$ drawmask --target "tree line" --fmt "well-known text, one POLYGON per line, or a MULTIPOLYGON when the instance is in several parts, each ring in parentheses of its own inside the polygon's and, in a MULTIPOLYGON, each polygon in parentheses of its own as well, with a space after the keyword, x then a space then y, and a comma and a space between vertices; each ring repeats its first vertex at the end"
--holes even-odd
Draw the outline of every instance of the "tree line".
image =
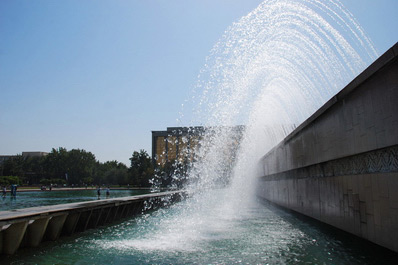
MULTIPOLYGON (((124 164, 115 160, 102 163, 98 161, 93 153, 80 149, 68 150, 61 147, 57 149, 53 148, 49 154, 41 157, 37 157, 17 155, 3 162, 0 166, 0 185, 8 185, 12 184, 27 185, 35 185, 39 184, 44 185, 56 184, 61 185, 75 185, 79 186, 88 185, 128 185, 140 187, 150 187, 159 173, 164 179, 167 174, 162 168, 154 168, 151 158, 145 150, 134 151, 130 159, 130 167, 124 164)), ((167 185, 166 181, 161 181, 160 185, 167 185)))

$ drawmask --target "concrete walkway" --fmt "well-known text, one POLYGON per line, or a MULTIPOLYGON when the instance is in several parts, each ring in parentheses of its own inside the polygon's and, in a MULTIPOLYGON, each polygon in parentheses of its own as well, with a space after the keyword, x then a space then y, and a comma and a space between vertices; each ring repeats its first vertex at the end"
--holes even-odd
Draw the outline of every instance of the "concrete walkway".
POLYGON ((43 241, 48 240, 53 241, 64 235, 69 235, 99 226, 108 224, 120 219, 139 214, 147 210, 161 207, 180 200, 187 194, 183 191, 170 191, 168 192, 163 192, 132 196, 64 204, 26 208, 7 211, 0 211, 0 254, 5 254, 9 255, 13 254, 21 247, 28 246, 33 247, 37 246, 43 241))

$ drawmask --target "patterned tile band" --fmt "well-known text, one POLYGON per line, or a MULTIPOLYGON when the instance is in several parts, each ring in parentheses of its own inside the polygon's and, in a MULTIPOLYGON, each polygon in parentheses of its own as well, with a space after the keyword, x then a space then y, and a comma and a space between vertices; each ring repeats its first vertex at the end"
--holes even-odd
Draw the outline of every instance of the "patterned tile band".
POLYGON ((398 172, 398 145, 394 145, 389 147, 355 155, 309 166, 261 177, 261 179, 265 181, 270 180, 297 178, 312 178, 327 177, 347 175, 352 175, 376 173, 398 172))

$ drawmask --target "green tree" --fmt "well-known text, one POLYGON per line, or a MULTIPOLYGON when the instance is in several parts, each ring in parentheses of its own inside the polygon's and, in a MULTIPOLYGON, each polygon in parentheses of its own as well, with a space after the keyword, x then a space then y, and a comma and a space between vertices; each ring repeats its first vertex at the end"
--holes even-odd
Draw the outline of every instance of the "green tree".
POLYGON ((70 183, 79 184, 83 183, 83 178, 90 177, 94 175, 96 167, 96 160, 94 154, 91 153, 84 150, 77 149, 73 149, 68 152, 67 161, 68 168, 66 172, 68 175, 68 182, 70 183))
POLYGON ((46 179, 44 178, 40 180, 40 184, 45 185, 49 185, 53 182, 49 179, 46 179))
POLYGON ((44 166, 47 172, 47 178, 58 178, 65 179, 70 184, 82 184, 84 178, 93 177, 95 173, 97 162, 93 153, 78 149, 73 149, 68 151, 64 148, 57 148, 59 149, 54 149, 45 157, 44 166))
POLYGON ((83 183, 84 183, 88 185, 92 185, 94 182, 94 178, 92 177, 86 177, 82 179, 83 183))
POLYGON ((46 176, 48 178, 60 178, 65 179, 65 175, 68 171, 68 163, 67 159, 68 155, 68 151, 64 148, 61 147, 57 149, 53 148, 51 152, 45 157, 45 159, 43 163, 43 167, 45 168, 46 176))
POLYGON ((131 166, 129 170, 130 176, 130 180, 133 185, 141 187, 150 187, 150 180, 153 179, 154 175, 154 170, 152 162, 150 157, 146 151, 144 150, 140 150, 140 152, 134 151, 131 158, 130 157, 131 165, 131 166))
POLYGON ((98 163, 97 166, 97 173, 94 179, 96 183, 100 184, 104 183, 105 184, 115 184, 124 185, 128 183, 128 169, 126 165, 115 160, 111 161, 108 161, 104 163, 98 163))
POLYGON ((5 186, 9 185, 14 184, 20 185, 21 183, 21 182, 18 176, 0 176, 0 185, 4 185, 5 186))
POLYGON ((38 183, 45 175, 45 171, 43 165, 45 158, 46 157, 33 157, 29 156, 25 158, 23 162, 22 168, 24 172, 24 178, 26 183, 30 184, 34 183, 38 183))
POLYGON ((44 164, 44 157, 35 157, 29 156, 25 157, 21 155, 17 155, 5 161, 2 166, 3 175, 11 175, 18 176, 23 183, 38 183, 40 179, 44 177, 46 173, 43 166, 44 164))
POLYGON ((24 157, 21 156, 23 155, 16 155, 16 156, 9 159, 5 161, 3 167, 4 165, 3 174, 5 176, 17 176, 21 178, 25 177, 24 176, 23 163, 24 165, 24 157))
POLYGON ((113 168, 105 172, 105 178, 108 184, 112 184, 125 185, 128 183, 128 171, 126 167, 126 169, 120 168, 113 168))

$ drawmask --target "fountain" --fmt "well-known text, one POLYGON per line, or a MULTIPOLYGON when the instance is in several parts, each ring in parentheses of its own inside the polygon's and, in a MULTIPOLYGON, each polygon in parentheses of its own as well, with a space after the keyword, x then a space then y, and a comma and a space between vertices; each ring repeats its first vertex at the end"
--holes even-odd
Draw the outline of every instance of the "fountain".
POLYGON ((269 205, 261 205, 254 198, 254 189, 259 159, 342 88, 355 76, 376 58, 376 53, 371 43, 351 14, 336 0, 327 2, 319 0, 266 0, 262 4, 228 28, 220 40, 211 51, 206 64, 199 75, 198 83, 194 90, 191 104, 196 106, 193 112, 192 125, 202 124, 211 129, 205 136, 201 147, 196 155, 196 162, 191 165, 186 189, 193 195, 184 201, 152 213, 92 232, 81 238, 64 239, 59 245, 32 255, 28 252, 14 258, 17 262, 28 256, 35 262, 88 263, 92 262, 126 264, 193 264, 276 263, 289 264, 296 263, 377 264, 385 254, 374 254, 379 250, 372 245, 341 235, 336 235, 334 231, 292 214, 269 205), (234 135, 233 126, 245 124, 245 131, 232 167, 227 146, 234 135))

